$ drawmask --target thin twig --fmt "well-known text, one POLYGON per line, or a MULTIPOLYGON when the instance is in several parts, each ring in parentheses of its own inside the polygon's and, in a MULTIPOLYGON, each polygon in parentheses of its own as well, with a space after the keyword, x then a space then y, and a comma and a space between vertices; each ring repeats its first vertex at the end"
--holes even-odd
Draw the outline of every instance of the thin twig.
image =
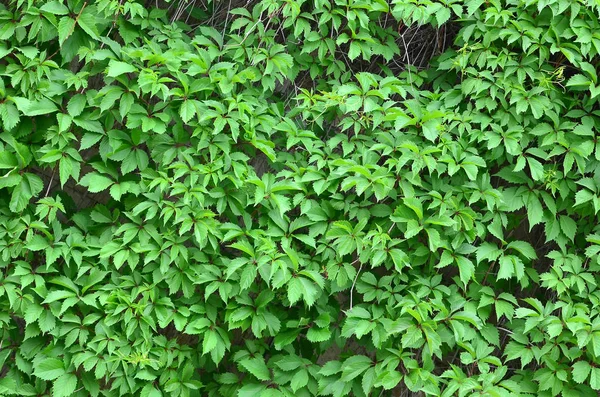
MULTIPOLYGON (((119 5, 119 6, 113 20, 113 23, 110 28, 107 34, 106 35, 107 38, 110 38, 110 35, 112 31, 116 25, 118 17, 120 14, 123 3, 124 0, 120 0, 119 5)), ((105 42, 103 42, 100 47, 100 49, 103 49, 105 45, 105 42)))
POLYGON ((353 281, 350 292, 350 310, 352 310, 353 306, 353 293, 355 286, 356 283, 362 269, 363 263, 361 263, 358 270, 356 275, 353 281))
POLYGON ((53 169, 49 183, 44 197, 47 197, 49 194, 53 181, 54 175, 55 175, 56 165, 53 169))
POLYGON ((231 7, 232 0, 229 0, 229 2, 225 20, 223 29, 222 34, 222 41, 224 42, 227 29, 231 7))

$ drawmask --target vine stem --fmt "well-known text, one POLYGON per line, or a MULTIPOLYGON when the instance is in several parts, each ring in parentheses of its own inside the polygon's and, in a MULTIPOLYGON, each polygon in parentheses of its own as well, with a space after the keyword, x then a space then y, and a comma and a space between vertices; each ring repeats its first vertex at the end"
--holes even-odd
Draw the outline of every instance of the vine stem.
POLYGON ((352 310, 353 306, 353 292, 358 278, 362 269, 363 263, 361 263, 358 270, 356 275, 353 281, 350 292, 350 310, 352 310))
POLYGON ((45 193, 45 196, 43 197, 47 197, 49 194, 53 182, 54 174, 55 176, 56 167, 56 165, 53 169, 49 183, 45 193))

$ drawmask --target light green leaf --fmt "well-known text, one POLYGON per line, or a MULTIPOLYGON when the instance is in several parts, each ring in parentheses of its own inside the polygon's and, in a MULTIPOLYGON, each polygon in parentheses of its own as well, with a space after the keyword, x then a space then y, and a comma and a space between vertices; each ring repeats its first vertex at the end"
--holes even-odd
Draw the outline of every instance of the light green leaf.
POLYGON ((69 17, 62 17, 59 22, 58 26, 58 30, 59 44, 62 46, 65 41, 73 32, 75 25, 75 20, 69 17))
POLYGON ((266 381, 271 379, 271 375, 269 370, 262 357, 256 357, 244 359, 240 361, 240 365, 253 375, 259 380, 266 381))
POLYGON ((533 247, 528 243, 524 241, 513 241, 513 242, 508 243, 507 248, 516 250, 518 252, 528 259, 536 259, 537 255, 533 247))
POLYGON ((578 361, 571 367, 573 368, 572 372, 573 380, 578 383, 582 383, 585 382, 589 375, 591 370, 590 364, 586 361, 578 361))
POLYGON ((40 10, 46 12, 56 15, 66 15, 70 12, 69 11, 68 7, 56 0, 52 0, 54 1, 49 1, 44 4, 40 7, 40 10))
POLYGON ((356 355, 345 360, 342 366, 342 373, 341 380, 345 382, 351 381, 358 376, 364 372, 373 365, 372 360, 366 356, 360 355, 356 355))
POLYGON ((44 249, 48 247, 49 243, 45 238, 40 235, 35 234, 37 235, 32 236, 31 240, 27 243, 27 249, 31 250, 32 251, 39 251, 44 249))
POLYGON ((575 236, 577 231, 577 223, 570 217, 563 215, 561 215, 559 219, 560 227, 564 235, 572 241, 574 241, 575 236))
POLYGON ((114 181, 107 177, 97 173, 93 172, 87 174, 80 179, 80 185, 88 187, 88 190, 92 193, 97 193, 106 190, 110 186, 114 184, 114 181))
POLYGON ((290 387, 292 388, 293 392, 297 392, 297 390, 307 385, 309 379, 308 372, 307 370, 303 369, 296 371, 290 382, 290 387))
POLYGON ((119 61, 111 60, 109 63, 107 70, 107 75, 110 77, 117 77, 123 74, 128 73, 133 73, 138 70, 132 65, 128 63, 119 61))
POLYGON ((96 23, 96 16, 90 13, 88 7, 84 12, 80 14, 77 20, 77 24, 91 37, 96 40, 100 39, 97 28, 96 23))
POLYGON ((54 358, 46 358, 34 366, 34 375, 39 378, 45 380, 54 380, 60 377, 65 374, 65 371, 63 363, 61 360, 54 358))
POLYGON ((459 270, 460 278, 464 286, 466 287, 468 283, 472 278, 474 274, 475 267, 471 260, 461 255, 456 257, 456 262, 458 266, 459 270))
POLYGON ((589 78, 581 74, 575 74, 567 81, 566 86, 569 87, 585 87, 590 86, 591 82, 589 78))
POLYGON ((65 397, 69 396, 73 394, 76 388, 77 384, 77 377, 73 374, 63 374, 58 378, 54 381, 53 388, 53 397, 65 397))
POLYGON ((35 116, 47 114, 52 113, 57 111, 58 109, 55 103, 50 100, 46 98, 44 98, 37 101, 30 102, 28 107, 23 113, 27 116, 35 116))

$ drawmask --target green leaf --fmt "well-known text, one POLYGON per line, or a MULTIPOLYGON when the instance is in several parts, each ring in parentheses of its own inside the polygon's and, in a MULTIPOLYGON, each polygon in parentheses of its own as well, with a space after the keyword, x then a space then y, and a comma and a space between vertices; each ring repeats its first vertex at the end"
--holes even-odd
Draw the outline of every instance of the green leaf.
POLYGON ((323 328, 311 327, 308 331, 306 336, 308 340, 315 343, 322 342, 326 341, 330 339, 332 335, 330 330, 327 328, 323 328))
POLYGON ((119 61, 111 60, 109 63, 107 70, 107 75, 110 77, 117 77, 123 74, 128 73, 133 73, 138 70, 132 65, 128 63, 119 61))
POLYGON ((250 397, 263 396, 266 391, 267 390, 265 385, 261 384, 246 384, 238 390, 237 395, 237 397, 250 397))
POLYGON ((153 387, 152 383, 149 383, 144 386, 140 392, 140 396, 143 397, 161 397, 163 396, 162 392, 153 387))
POLYGON ((529 243, 522 241, 513 241, 513 242, 508 243, 507 248, 515 250, 524 256, 525 258, 530 259, 536 259, 537 255, 533 247, 529 243))
POLYGON ((527 157, 527 163, 528 163, 532 179, 539 181, 543 179, 544 173, 544 168, 542 164, 537 160, 533 158, 529 157, 527 157))
POLYGON ((69 11, 68 7, 56 0, 52 0, 47 2, 40 7, 40 11, 48 12, 55 15, 66 15, 70 12, 69 11))
POLYGON ((587 361, 579 361, 573 364, 573 368, 572 372, 573 380, 578 383, 582 383, 585 382, 589 375, 592 367, 590 365, 587 361))
POLYGON ((437 21, 437 25, 440 26, 447 22, 450 18, 451 14, 450 8, 443 7, 439 9, 435 15, 436 21, 437 21))
POLYGON ((12 104, 8 102, 4 102, 6 103, 0 104, 0 117, 5 130, 8 131, 12 130, 16 126, 17 126, 20 121, 20 117, 18 109, 12 104))
POLYGON ((309 380, 308 371, 304 369, 303 369, 296 371, 290 382, 290 388, 291 386, 293 392, 295 393, 301 388, 307 385, 309 380))
POLYGON ((303 287, 301 281, 297 278, 293 278, 288 282, 287 286, 288 288, 288 292, 287 296, 290 303, 291 304, 293 304, 297 302, 302 297, 303 293, 303 287))
POLYGON ((44 98, 37 101, 33 101, 29 103, 29 106, 22 112, 27 116, 35 116, 47 114, 55 112, 58 110, 56 104, 47 98, 44 98))
POLYGON ((342 366, 342 373, 341 380, 345 382, 351 381, 358 376, 364 372, 373 365, 372 360, 365 356, 357 355, 352 357, 345 360, 342 366))
POLYGON ((474 277, 475 267, 471 260, 463 256, 456 256, 456 260, 459 270, 460 278, 466 288, 469 281, 474 277))
POLYGON ((88 190, 92 193, 97 193, 106 190, 110 186, 114 184, 114 181, 107 177, 94 172, 86 174, 84 177, 82 177, 80 181, 80 185, 88 187, 88 190))
POLYGON ((360 55, 361 51, 359 42, 353 41, 350 44, 348 54, 348 58, 352 61, 357 58, 360 55))
POLYGON ((37 377, 44 380, 54 380, 66 374, 63 363, 61 360, 54 358, 47 358, 34 365, 34 370, 33 374, 37 377))
POLYGON ((56 318, 52 313, 50 310, 44 310, 39 317, 38 320, 39 327, 42 332, 46 333, 52 331, 56 326, 56 318))
POLYGON ((515 273, 515 267, 513 258, 510 254, 506 256, 504 255, 499 258, 499 270, 497 276, 498 279, 508 279, 512 277, 515 273))
POLYGON ((204 333, 203 346, 203 350, 202 354, 206 354, 213 350, 217 345, 218 341, 217 332, 213 330, 208 330, 204 333))
POLYGON ((577 231, 577 225, 575 221, 571 218, 567 216, 563 215, 561 215, 559 219, 560 226, 563 233, 568 238, 572 241, 574 241, 575 235, 577 231))
POLYGON ((77 24, 91 37, 96 40, 100 39, 98 31, 96 24, 96 16, 90 13, 88 7, 84 12, 80 14, 77 20, 77 24))
POLYGON ((196 113, 196 107, 193 102, 192 100, 186 100, 182 102, 180 109, 180 116, 185 123, 189 122, 195 115, 196 113))
POLYGON ((566 86, 569 87, 575 86, 576 87, 586 87, 590 85, 591 81, 585 76, 581 74, 575 74, 567 81, 566 86))
POLYGON ((42 180, 38 176, 28 173, 24 173, 19 184, 14 187, 9 206, 10 210, 16 213, 20 212, 25 209, 31 199, 35 196, 40 193, 43 188, 42 180))
POLYGON ((35 235, 34 234, 27 244, 27 249, 31 250, 32 251, 40 251, 46 249, 50 245, 48 241, 43 237, 39 235, 35 235))
POLYGON ((438 128, 440 125, 439 121, 435 120, 431 120, 422 124, 422 131, 425 138, 434 143, 437 138, 438 138, 439 134, 438 128))
POLYGON ((77 377, 72 374, 63 374, 54 381, 53 388, 53 397, 64 397, 71 396, 74 392, 76 388, 77 384, 77 377))
POLYGON ((402 375, 399 371, 390 370, 392 371, 387 371, 383 373, 379 380, 384 390, 390 390, 394 388, 399 384, 402 379, 402 375))
MULTIPOLYGON (((12 395, 19 394, 19 392, 15 379, 10 378, 6 377, 3 377, 0 381, 0 394, 12 395)), ((33 392, 32 394, 28 394, 30 395, 34 395, 33 392)))
POLYGON ((48 304, 59 300, 63 300, 67 298, 74 297, 77 295, 74 292, 70 291, 51 291, 46 297, 44 301, 41 303, 46 304, 48 304))
POLYGON ((75 20, 69 17, 62 17, 59 22, 58 26, 58 30, 59 44, 62 46, 65 41, 73 32, 75 25, 75 20))
POLYGON ((590 387, 595 390, 600 390, 600 368, 594 367, 591 369, 590 376, 590 387))
POLYGON ((70 116, 75 117, 79 116, 85 108, 86 102, 86 97, 81 94, 77 94, 69 99, 67 106, 67 110, 70 116))
POLYGON ((271 379, 271 375, 269 370, 262 357, 256 357, 244 359, 240 361, 240 365, 253 375, 259 380, 266 381, 271 379))

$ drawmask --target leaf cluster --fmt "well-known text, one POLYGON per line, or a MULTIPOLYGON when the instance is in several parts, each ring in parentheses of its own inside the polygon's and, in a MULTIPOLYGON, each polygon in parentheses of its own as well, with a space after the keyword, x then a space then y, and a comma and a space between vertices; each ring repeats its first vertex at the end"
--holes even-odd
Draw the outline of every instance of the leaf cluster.
POLYGON ((600 226, 599 4, 592 0, 264 0, 239 3, 120 0, 12 0, 0 3, 0 395, 105 396, 361 396, 412 393, 431 396, 596 396, 600 387, 600 226), (423 70, 410 44, 416 33, 431 34, 430 60, 423 70))

